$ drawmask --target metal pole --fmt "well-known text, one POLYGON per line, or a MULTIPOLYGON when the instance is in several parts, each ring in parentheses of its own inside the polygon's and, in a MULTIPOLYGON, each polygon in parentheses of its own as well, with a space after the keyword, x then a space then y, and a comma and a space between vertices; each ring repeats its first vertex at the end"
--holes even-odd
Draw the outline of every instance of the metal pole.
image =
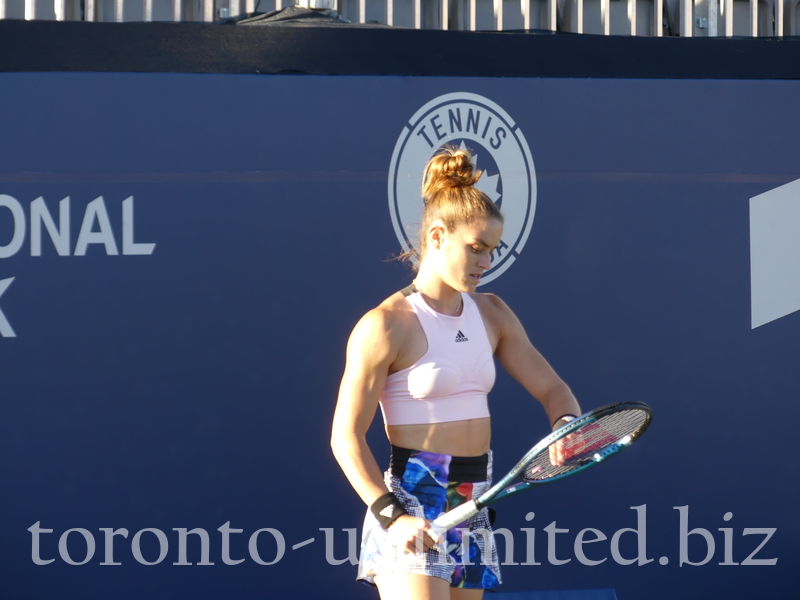
POLYGON ((628 16, 630 24, 630 35, 635 36, 637 32, 637 27, 636 0, 628 0, 628 16))
POLYGON ((727 37, 733 36, 733 0, 723 0, 724 19, 725 35, 727 37))
POLYGON ((663 37, 663 0, 656 0, 655 5, 653 19, 653 35, 657 37, 663 37))
POLYGON ((692 0, 681 0, 681 9, 680 32, 681 37, 692 37, 693 33, 693 4, 692 0))
POLYGON ((494 0, 495 8, 496 30, 501 31, 503 28, 503 0, 494 0))

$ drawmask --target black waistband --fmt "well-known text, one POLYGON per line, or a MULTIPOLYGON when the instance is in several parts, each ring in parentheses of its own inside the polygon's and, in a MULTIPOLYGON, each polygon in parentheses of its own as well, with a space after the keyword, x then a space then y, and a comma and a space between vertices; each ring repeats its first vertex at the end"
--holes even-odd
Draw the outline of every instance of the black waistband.
MULTIPOLYGON (((488 478, 488 469, 489 455, 485 454, 477 457, 462 457, 450 456, 448 480, 470 483, 485 482, 488 478)), ((404 448, 392 445, 389 470, 395 476, 402 478, 408 461, 412 454, 418 454, 419 451, 404 448)))

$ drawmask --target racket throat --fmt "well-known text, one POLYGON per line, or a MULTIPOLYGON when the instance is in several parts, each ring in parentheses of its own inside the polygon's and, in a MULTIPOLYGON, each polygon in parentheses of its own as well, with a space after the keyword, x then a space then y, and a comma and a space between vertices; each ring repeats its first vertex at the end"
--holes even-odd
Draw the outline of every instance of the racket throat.
POLYGON ((479 512, 483 506, 478 500, 471 500, 440 516, 432 522, 432 528, 437 534, 442 533, 462 523, 479 512))
POLYGON ((504 491, 502 495, 503 498, 529 489, 533 486, 529 483, 525 482, 519 482, 507 488, 504 491))

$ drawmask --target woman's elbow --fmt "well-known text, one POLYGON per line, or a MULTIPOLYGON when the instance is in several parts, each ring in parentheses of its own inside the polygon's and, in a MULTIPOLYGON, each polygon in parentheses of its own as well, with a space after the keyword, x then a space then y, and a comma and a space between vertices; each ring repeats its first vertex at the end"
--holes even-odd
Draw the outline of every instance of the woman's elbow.
POLYGON ((352 431, 339 428, 334 426, 331 433, 330 442, 330 446, 334 456, 341 462, 340 458, 351 453, 353 448, 357 443, 357 437, 352 431))

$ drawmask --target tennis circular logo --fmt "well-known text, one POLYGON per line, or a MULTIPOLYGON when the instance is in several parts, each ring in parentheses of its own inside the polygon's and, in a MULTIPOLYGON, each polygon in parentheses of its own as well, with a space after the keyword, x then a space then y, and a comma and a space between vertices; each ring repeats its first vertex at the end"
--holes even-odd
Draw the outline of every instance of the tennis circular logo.
POLYGON ((516 124, 500 106, 485 97, 473 93, 459 92, 437 97, 426 104, 413 115, 399 137, 394 150, 389 171, 388 194, 390 213, 395 233, 404 250, 410 250, 417 242, 423 209, 421 194, 422 173, 429 159, 446 144, 470 150, 477 168, 484 173, 476 186, 499 206, 505 218, 504 233, 499 246, 492 254, 492 266, 481 278, 481 285, 496 279, 509 268, 524 247, 532 226, 536 205, 536 182, 534 165, 527 142, 516 124))

